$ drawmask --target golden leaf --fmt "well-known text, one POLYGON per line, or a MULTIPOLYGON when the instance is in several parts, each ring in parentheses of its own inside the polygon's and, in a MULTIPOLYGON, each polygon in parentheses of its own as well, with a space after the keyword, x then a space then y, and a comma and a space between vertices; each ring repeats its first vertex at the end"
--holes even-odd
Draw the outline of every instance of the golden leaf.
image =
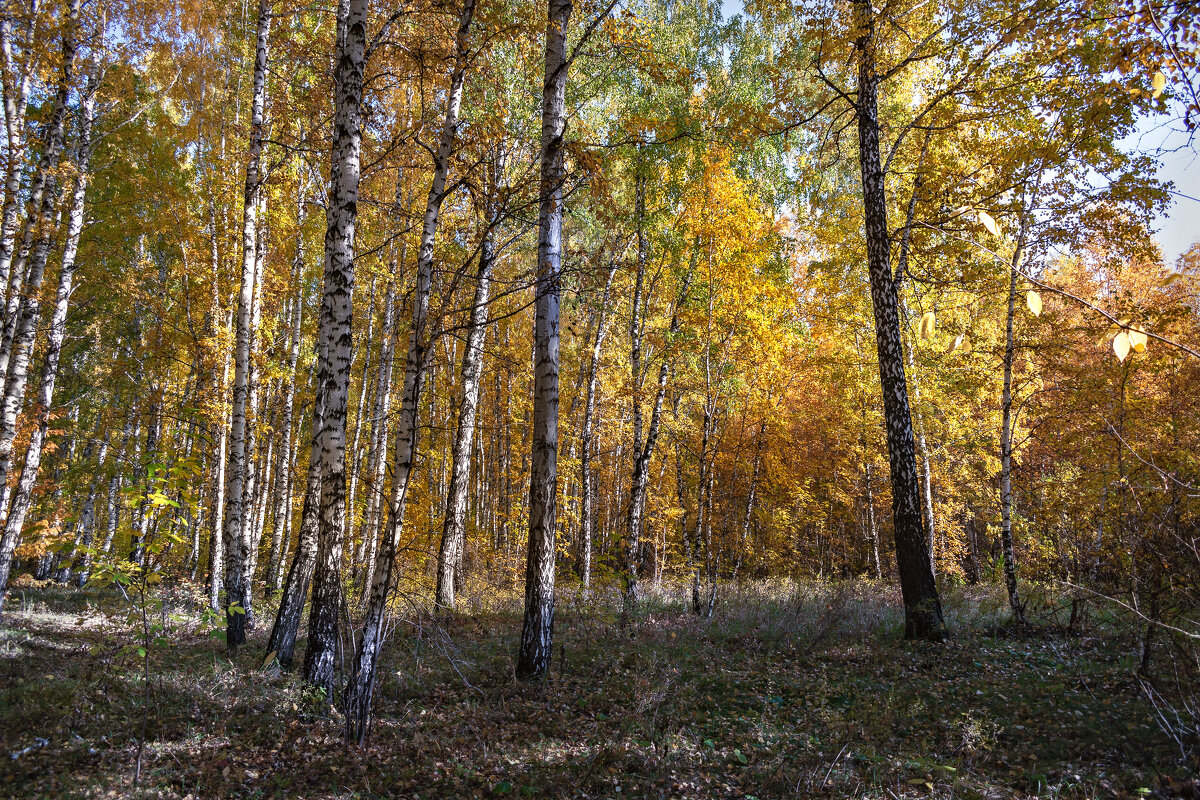
POLYGON ((1029 290, 1026 297, 1027 305, 1031 313, 1035 316, 1039 316, 1042 310, 1043 305, 1040 297, 1036 291, 1029 290))
POLYGON ((1126 333, 1132 348, 1136 353, 1141 353, 1145 351, 1148 343, 1148 336, 1143 328, 1139 325, 1136 325, 1126 333))
POLYGON ((1166 75, 1160 70, 1155 72, 1152 80, 1153 92, 1152 98, 1156 99, 1159 98, 1165 89, 1166 85, 1166 75))
POLYGON ((1112 345, 1113 349, 1119 360, 1123 362, 1130 350, 1131 345, 1128 333, 1123 330, 1114 337, 1112 345))
POLYGON ((978 209, 977 214, 980 223, 994 236, 999 236, 999 227, 995 220, 991 215, 984 211, 978 209))
POLYGON ((922 315, 919 324, 919 333, 921 337, 927 339, 931 337, 935 331, 936 323, 935 313, 931 311, 922 315))

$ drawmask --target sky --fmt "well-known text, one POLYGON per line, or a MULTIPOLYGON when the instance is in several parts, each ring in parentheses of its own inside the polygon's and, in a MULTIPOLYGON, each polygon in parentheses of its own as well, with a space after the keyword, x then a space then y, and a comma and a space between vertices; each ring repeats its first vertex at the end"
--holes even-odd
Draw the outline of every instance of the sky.
POLYGON ((1155 237, 1163 251, 1165 262, 1171 264, 1194 243, 1200 240, 1200 134, 1190 141, 1186 133, 1177 128, 1159 128, 1148 122, 1144 122, 1139 133, 1126 141, 1127 146, 1152 149, 1161 147, 1165 151, 1161 158, 1157 177, 1163 181, 1171 181, 1174 185, 1173 203, 1166 213, 1155 220, 1155 237))

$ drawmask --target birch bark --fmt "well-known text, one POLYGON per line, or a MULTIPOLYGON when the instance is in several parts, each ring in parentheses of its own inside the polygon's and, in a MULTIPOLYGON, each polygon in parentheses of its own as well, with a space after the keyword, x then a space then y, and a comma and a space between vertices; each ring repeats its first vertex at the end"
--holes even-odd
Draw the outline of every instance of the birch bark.
POLYGON ((618 265, 614 262, 609 269, 597 314, 596 329, 590 357, 580 438, 580 517, 579 574, 585 593, 590 589, 592 565, 592 547, 594 535, 594 507, 596 491, 592 473, 591 457, 594 445, 596 390, 599 378, 602 347, 607 331, 607 314, 612 284, 618 265))
POLYGON ((224 575, 227 646, 232 650, 245 642, 247 602, 244 568, 249 559, 248 524, 249 510, 245 505, 247 459, 253 455, 247 452, 247 410, 250 386, 250 365, 253 330, 252 321, 257 268, 257 245, 259 198, 261 186, 260 160, 263 147, 269 36, 271 20, 270 0, 259 0, 249 142, 243 197, 242 256, 241 286, 238 302, 231 423, 229 438, 223 533, 225 556, 224 575))
POLYGON ((346 423, 352 348, 352 294, 354 282, 354 252, 361 163, 361 108, 366 61, 368 0, 341 0, 338 7, 338 49, 335 59, 333 128, 329 194, 327 202, 323 292, 318 329, 319 348, 318 390, 323 408, 319 438, 320 485, 318 535, 304 672, 305 680, 334 696, 334 674, 339 643, 339 620, 343 606, 341 575, 345 532, 346 470, 346 423))
MULTIPOLYGON (((451 472, 447 494, 446 513, 439 557, 435 607, 454 608, 456 583, 461 580, 460 567, 464 549, 468 483, 470 478, 472 446, 474 442, 483 357, 483 344, 487 333, 488 304, 492 271, 495 260, 495 251, 492 231, 499 220, 500 208, 494 202, 489 204, 485 222, 486 229, 481 243, 475 289, 462 361, 461 375, 462 391, 455 442, 453 446, 451 472)), ((494 168, 494 175, 499 176, 503 169, 503 157, 494 168)), ((493 188, 500 180, 492 180, 493 188)))
MULTIPOLYGON (((7 510, 10 490, 9 479, 18 419, 27 389, 29 365, 41 317, 40 297, 45 268, 51 247, 57 201, 54 180, 63 148, 64 128, 70 90, 74 80, 74 65, 77 47, 79 0, 71 0, 61 39, 61 72, 46 129, 44 150, 32 178, 29 209, 23 228, 20 246, 11 268, 13 272, 26 275, 15 312, 7 315, 4 341, 0 342, 0 375, 4 375, 4 393, 0 414, 0 514, 7 510), (7 334, 10 323, 12 327, 11 337, 7 334)), ((0 552, 15 548, 16 542, 0 543, 0 552)))
POLYGON ((548 673, 551 664, 554 607, 559 380, 559 318, 564 176, 563 140, 566 126, 567 29, 572 9, 571 0, 549 0, 546 39, 540 156, 538 261, 536 273, 534 356, 534 389, 529 518, 525 584, 525 607, 516 672, 518 679, 538 679, 548 673))
POLYGON ((23 467, 5 523, 3 538, 0 542, 0 591, 5 590, 11 565, 12 553, 24 525, 40 470, 43 448, 47 435, 62 347, 65 337, 67 316, 77 264, 76 258, 84 220, 85 201, 88 182, 95 103, 96 81, 90 79, 81 101, 79 139, 77 157, 78 173, 75 177, 55 303, 47 330, 40 385, 33 412, 35 425, 26 452, 23 467))
POLYGON ((434 247, 441 206, 446 196, 446 182, 457 133, 464 81, 469 60, 468 35, 475 8, 475 0, 464 0, 456 38, 456 55, 447 96, 446 115, 434 161, 433 177, 427 201, 417 262, 412 321, 405 372, 405 379, 397 430, 390 518, 374 567, 361 637, 345 694, 346 734, 348 739, 361 743, 366 736, 378 657, 383 639, 384 617, 399 537, 403 522, 417 444, 417 421, 422 382, 430 350, 426 326, 429 307, 434 247))

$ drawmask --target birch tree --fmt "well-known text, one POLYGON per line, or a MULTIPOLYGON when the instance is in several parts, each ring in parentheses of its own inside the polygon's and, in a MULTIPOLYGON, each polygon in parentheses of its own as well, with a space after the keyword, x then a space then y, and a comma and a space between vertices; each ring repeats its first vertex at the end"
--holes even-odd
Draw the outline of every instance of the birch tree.
POLYGON ((251 509, 246 507, 245 485, 248 459, 254 455, 247 448, 253 311, 257 272, 258 215, 262 180, 260 161, 263 148, 271 11, 270 0, 259 0, 248 151, 243 195, 241 287, 238 298, 234 376, 224 515, 225 592, 226 644, 231 650, 244 643, 248 608, 248 592, 244 572, 250 557, 251 509))
POLYGON ((875 13, 867 0, 855 0, 857 79, 856 113, 868 263, 892 482, 894 533, 898 568, 905 607, 907 638, 940 640, 946 635, 940 601, 931 569, 921 505, 914 438, 905 373, 896 288, 890 264, 890 234, 887 224, 887 201, 879 140, 878 93, 880 77, 876 69, 877 41, 875 27, 875 13))
POLYGON ((346 417, 351 363, 355 233, 360 176, 363 82, 367 59, 367 0, 341 0, 338 7, 334 86, 334 109, 329 190, 327 202, 323 292, 318 323, 318 390, 321 416, 313 422, 319 425, 320 498, 305 497, 319 507, 317 545, 304 672, 305 680, 333 696, 340 618, 342 610, 341 574, 346 508, 346 417))
POLYGON ((469 63, 469 35, 476 0, 464 0, 456 36, 455 59, 446 96, 446 113, 434 159, 432 180, 426 203, 417 260, 413 308, 402 398, 397 427, 390 515, 385 536, 374 564, 362 633, 345 694, 346 734, 350 740, 361 743, 366 736, 379 653, 383 638, 384 618, 400 533, 403 524, 417 443, 419 403, 423 378, 431 348, 426 328, 429 309, 435 242, 441 208, 447 194, 446 184, 457 134, 466 71, 469 63))
MULTIPOLYGON (((19 537, 32 501, 33 490, 38 478, 52 410, 61 354, 66 332, 67 315, 77 266, 76 258, 83 226, 92 147, 92 133, 99 76, 89 76, 80 105, 78 142, 76 156, 77 174, 74 178, 59 279, 46 337, 39 390, 34 409, 35 427, 31 434, 22 470, 5 523, 4 541, 16 541, 19 537)), ((0 551, 0 588, 6 584, 8 565, 0 551)))
POLYGON ((527 546, 524 614, 516 670, 518 679, 538 679, 547 673, 551 665, 554 609, 559 381, 559 317, 563 215, 563 183, 565 176, 563 145, 566 124, 567 30, 572 8, 571 0, 549 0, 546 38, 540 154, 539 209, 534 342, 534 393, 529 511, 529 534, 527 546))
POLYGON ((483 346, 487 331, 489 293, 496 255, 493 231, 500 218, 498 193, 504 168, 504 156, 501 150, 490 167, 492 174, 489 197, 485 204, 484 234, 480 246, 475 290, 470 310, 461 368, 461 396, 456 434, 451 455, 452 461, 450 482, 447 492, 446 512, 439 554, 435 602, 438 607, 451 608, 455 606, 456 582, 463 580, 459 571, 464 547, 468 484, 471 468, 471 454, 475 435, 483 357, 483 346))

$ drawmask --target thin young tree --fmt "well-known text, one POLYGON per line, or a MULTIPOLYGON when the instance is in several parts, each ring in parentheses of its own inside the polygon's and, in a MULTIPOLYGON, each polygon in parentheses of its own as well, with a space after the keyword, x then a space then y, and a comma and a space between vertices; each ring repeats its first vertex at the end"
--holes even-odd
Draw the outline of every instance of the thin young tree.
POLYGON ((245 566, 250 558, 251 510, 246 503, 247 460, 254 455, 248 448, 248 402, 250 395, 254 300, 257 275, 258 216, 262 183, 261 157, 264 143, 269 38, 272 14, 270 0, 260 0, 258 11, 248 153, 243 194, 242 257, 241 286, 238 298, 231 423, 228 450, 224 518, 225 580, 226 644, 231 650, 245 642, 248 593, 245 578, 245 566))
POLYGON ((360 744, 366 736, 379 653, 382 645, 387 600, 402 527, 417 445, 419 403, 422 383, 431 348, 427 330, 435 242, 441 208, 447 194, 447 179, 457 135, 464 82, 469 60, 469 33, 476 6, 475 0, 464 0, 456 36, 456 52, 446 99, 447 106, 438 147, 434 154, 433 174, 425 210, 417 262, 412 318, 406 362, 404 385, 397 428, 390 518, 374 566, 364 622, 355 659, 345 692, 346 736, 360 744))
POLYGON ((500 219, 501 209, 499 194, 504 168, 504 153, 502 149, 493 155, 486 192, 483 236, 480 246, 475 290, 470 311, 461 369, 462 394, 459 405, 458 422, 452 453, 451 475, 447 495, 446 512, 439 555, 435 605, 440 608, 454 608, 456 585, 462 578, 458 570, 463 558, 468 486, 471 468, 472 445, 474 441, 483 361, 483 346, 487 331, 488 305, 493 267, 496 259, 494 230, 500 219))

